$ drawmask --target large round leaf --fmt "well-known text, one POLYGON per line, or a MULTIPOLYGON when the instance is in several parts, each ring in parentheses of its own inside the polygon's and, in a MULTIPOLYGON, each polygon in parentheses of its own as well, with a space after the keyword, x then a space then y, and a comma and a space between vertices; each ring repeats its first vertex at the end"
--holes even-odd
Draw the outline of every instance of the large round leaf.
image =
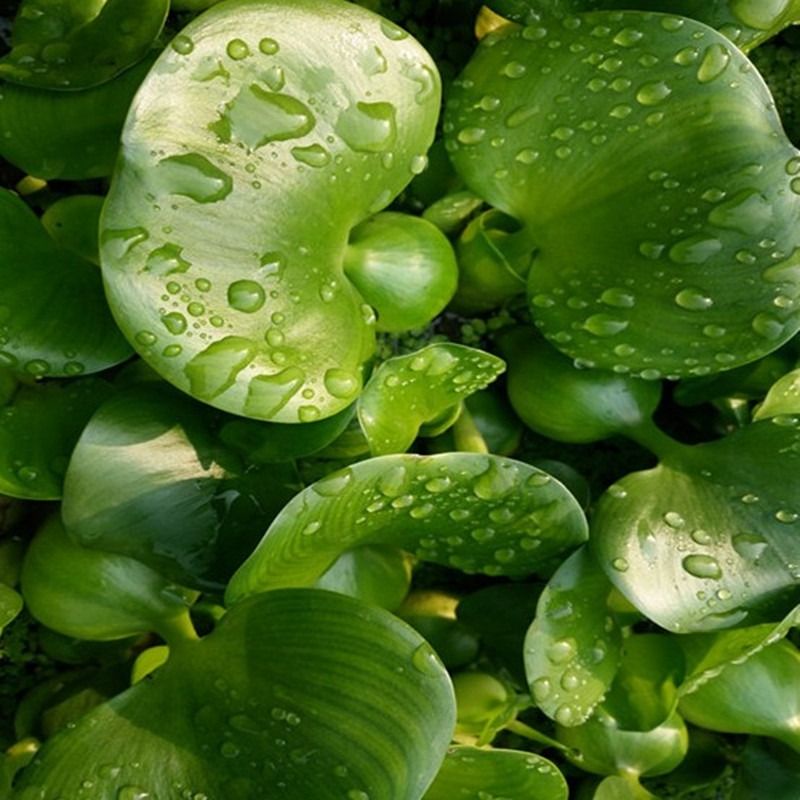
POLYGON ((13 48, 0 62, 0 78, 30 86, 51 89, 68 90, 83 89, 106 82, 141 59, 160 34, 169 9, 169 0, 22 0, 13 31, 13 48))
POLYGON ((138 559, 177 582, 199 588, 220 590, 257 544, 262 531, 301 487, 291 464, 254 467, 220 442, 215 433, 219 424, 213 411, 160 382, 142 384, 121 392, 104 404, 87 424, 75 448, 65 480, 63 518, 70 535, 80 544, 138 559))
POLYGON ((531 312, 542 333, 561 350, 582 363, 647 377, 701 375, 757 359, 791 337, 800 324, 796 306, 800 290, 796 251, 800 213, 800 156, 787 140, 766 86, 742 53, 723 36, 700 23, 657 14, 596 12, 564 20, 546 18, 531 27, 507 25, 485 38, 449 97, 445 128, 453 162, 470 188, 523 225, 538 252, 527 281, 531 312))
POLYGON ((657 468, 629 475, 609 489, 598 505, 590 543, 610 578, 635 606, 659 625, 675 632, 701 631, 778 619, 800 600, 800 520, 798 459, 800 455, 800 417, 779 416, 753 424, 722 440, 694 447, 675 445, 657 468))
POLYGON ((454 698, 446 673, 423 639, 392 615, 342 596, 316 590, 290 590, 262 595, 230 611, 210 637, 174 648, 166 665, 151 678, 83 717, 76 726, 52 739, 23 773, 13 800, 51 800, 81 797, 90 784, 92 800, 174 799, 182 796, 252 800, 279 796, 288 800, 418 800, 432 780, 444 756, 454 725, 454 698))
POLYGON ((454 453, 423 457, 409 454, 382 456, 357 463, 315 483, 296 496, 273 522, 255 552, 232 577, 225 596, 231 603, 251 594, 286 586, 310 585, 343 551, 364 544, 390 544, 415 553, 420 558, 471 572, 519 577, 530 573, 551 557, 571 550, 587 538, 586 520, 575 498, 556 480, 543 471, 511 459, 472 453, 454 453))
POLYGON ((281 422, 306 422, 331 415, 352 403, 360 387, 360 365, 373 350, 375 315, 343 272, 350 230, 391 201, 414 174, 432 140, 439 103, 439 81, 431 59, 409 35, 374 14, 337 0, 277 0, 267 3, 240 0, 213 7, 185 29, 159 59, 134 101, 123 135, 122 160, 107 201, 101 232, 101 254, 108 294, 120 326, 145 359, 167 379, 199 399, 234 413, 281 422))
POLYGON ((18 196, 3 189, 0 193, 0 282, 4 286, 0 306, 0 364, 34 376, 70 376, 102 370, 127 358, 131 351, 115 324, 103 294, 101 278, 95 266, 55 244, 34 214, 18 196))

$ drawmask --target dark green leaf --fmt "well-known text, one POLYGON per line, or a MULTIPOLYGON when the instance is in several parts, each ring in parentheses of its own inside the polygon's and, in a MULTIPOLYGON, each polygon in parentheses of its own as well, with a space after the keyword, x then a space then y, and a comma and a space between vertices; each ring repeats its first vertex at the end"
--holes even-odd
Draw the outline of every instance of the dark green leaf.
POLYGON ((392 455, 362 461, 326 477, 301 492, 280 512, 256 550, 231 579, 225 597, 231 604, 251 594, 287 586, 303 586, 314 582, 343 551, 364 544, 387 544, 408 550, 422 559, 457 567, 461 571, 521 577, 534 571, 542 561, 573 549, 587 537, 585 516, 574 499, 558 481, 528 465, 505 458, 471 453, 457 453, 432 456, 392 455))
POLYGON ((122 158, 104 212, 101 253, 108 294, 123 329, 145 359, 169 381, 207 403, 249 417, 280 422, 308 422, 331 415, 351 404, 360 389, 360 367, 374 348, 374 313, 343 272, 347 238, 354 227, 389 204, 423 163, 434 134, 440 94, 438 76, 428 54, 403 31, 370 12, 336 0, 279 0, 266 4, 237 0, 213 7, 189 24, 160 57, 135 99, 123 136, 122 158))
POLYGON ((104 295, 101 276, 95 266, 56 244, 49 236, 33 213, 19 197, 7 190, 0 190, 0 282, 4 286, 0 314, 0 365, 34 376, 72 376, 99 371, 126 359, 131 351, 113 320, 104 295))
POLYGON ((539 248, 527 282, 531 314, 547 340, 581 363, 646 377, 703 375, 760 358, 793 336, 800 324, 796 309, 800 288, 797 262, 798 152, 787 140, 765 84, 744 55, 724 37, 700 23, 659 14, 598 12, 571 18, 569 24, 548 16, 527 27, 505 26, 485 38, 448 99, 445 129, 453 163, 470 189, 519 222, 539 248))
POLYGON ((12 588, 0 582, 0 633, 2 633, 4 627, 16 618, 22 609, 23 605, 22 597, 12 588))
POLYGON ((49 207, 41 217, 42 224, 59 246, 74 253, 84 259, 99 265, 98 228, 104 198, 96 195, 73 195, 59 200, 49 207))
POLYGON ((232 800, 259 800, 276 795, 291 800, 418 800, 437 772, 453 730, 455 705, 447 674, 422 638, 394 617, 340 595, 314 590, 271 592, 235 607, 208 638, 174 647, 168 663, 147 680, 82 718, 74 728, 52 739, 22 775, 13 800, 48 800, 80 796, 88 780, 92 785, 92 800, 128 800, 140 796, 174 798, 176 792, 232 800))
POLYGON ((155 42, 164 24, 169 8, 169 0, 22 0, 13 30, 13 49, 0 62, 0 78, 29 86, 62 90, 84 89, 108 81, 140 60, 155 42))
POLYGON ((417 436, 422 425, 433 420, 459 404, 469 395, 484 388, 505 369, 503 360, 486 352, 462 345, 447 343, 436 343, 414 353, 392 358, 382 364, 373 374, 358 401, 358 416, 373 454, 382 455, 405 452, 417 436))

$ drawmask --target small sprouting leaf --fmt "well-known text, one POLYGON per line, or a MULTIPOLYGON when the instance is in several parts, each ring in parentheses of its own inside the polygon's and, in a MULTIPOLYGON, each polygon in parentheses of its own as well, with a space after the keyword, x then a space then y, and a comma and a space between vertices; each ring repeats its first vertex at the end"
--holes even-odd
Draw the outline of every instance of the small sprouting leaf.
POLYGON ((88 378, 75 381, 28 386, 21 385, 6 406, 0 409, 0 492, 9 496, 41 500, 54 500, 62 497, 62 486, 70 455, 85 425, 97 408, 112 392, 111 386, 101 379, 88 378))
POLYGON ((800 508, 797 504, 800 486, 796 463, 800 453, 800 417, 779 416, 753 424, 717 441, 692 447, 676 445, 656 469, 631 474, 612 486, 600 500, 594 520, 591 544, 601 566, 620 591, 643 613, 662 627, 675 632, 698 632, 775 620, 797 604, 800 593, 800 508))
POLYGON ((764 82, 742 52, 726 38, 699 22, 660 14, 622 11, 586 13, 564 20, 549 15, 528 26, 508 25, 485 37, 449 96, 445 120, 446 140, 453 162, 470 190, 520 223, 538 247, 527 285, 532 318, 546 339, 581 364, 652 378, 709 374, 760 358, 792 337, 800 326, 797 217, 800 212, 800 153, 788 142, 764 82))
POLYGON ((252 594, 282 587, 309 585, 315 581, 343 551, 365 544, 386 544, 403 548, 422 559, 455 567, 466 572, 519 577, 529 574, 550 557, 567 552, 587 539, 586 519, 576 500, 561 484, 546 473, 524 463, 505 458, 472 453, 453 453, 425 457, 407 454, 385 456, 362 461, 330 475, 302 491, 280 512, 253 554, 234 575, 225 594, 230 604, 252 594))
POLYGON ((508 394, 515 411, 530 428, 540 434, 559 441, 578 443, 593 442, 616 434, 629 432, 649 420, 659 402, 661 391, 660 384, 602 370, 577 369, 571 361, 526 327, 517 327, 501 334, 499 341, 500 350, 508 364, 508 394))
POLYGON ((377 314, 376 330, 398 332, 424 326, 443 310, 455 292, 458 279, 458 267, 453 249, 445 235, 433 224, 422 218, 394 212, 383 212, 361 223, 351 232, 344 263, 345 273, 377 314))
POLYGON ((72 195, 59 200, 49 206, 41 218, 41 223, 59 246, 74 253, 83 259, 99 265, 98 236, 98 227, 104 198, 96 195, 72 195))
POLYGON ((527 678, 535 702, 542 711, 561 725, 572 726, 584 723, 609 689, 619 665, 622 636, 620 627, 609 610, 607 600, 613 586, 586 548, 582 548, 561 564, 540 597, 536 616, 526 636, 524 652, 527 678))
POLYGON ((309 422, 328 417, 353 403, 361 387, 361 366, 374 350, 375 313, 344 272, 348 237, 354 228, 390 203, 414 175, 432 141, 439 108, 440 85, 434 62, 410 36, 371 12, 336 0, 276 0, 267 4, 236 0, 216 5, 189 24, 159 58, 135 98, 123 134, 122 158, 105 206, 101 234, 101 258, 110 303, 126 336, 161 376, 203 402, 246 417, 285 423, 309 422))
POLYGON ((680 711, 687 720, 704 728, 729 733, 747 733, 777 738, 800 753, 800 651, 788 641, 783 640, 764 648, 741 664, 732 664, 715 677, 681 698, 680 711))
POLYGON ((27 86, 60 90, 85 89, 108 81, 143 58, 160 34, 169 9, 169 0, 39 0, 23 0, 13 26, 12 50, 0 62, 0 78, 27 86))
POLYGON ((26 172, 41 179, 80 180, 107 176, 112 173, 120 147, 119 140, 126 115, 134 95, 151 65, 154 58, 149 57, 107 84, 76 92, 61 92, 4 84, 0 96, 0 127, 4 133, 0 140, 0 156, 26 172))
POLYGON ((0 582, 0 635, 7 624, 15 619, 22 609, 23 605, 22 597, 12 588, 0 582))
POLYGON ((464 746, 451 747, 432 785, 424 795, 422 800, 486 800, 490 798, 512 798, 516 800, 567 800, 568 788, 565 778, 552 762, 534 753, 503 749, 487 749, 464 746))
POLYGON ((714 679, 730 666, 741 664, 768 646, 774 644, 787 635, 792 628, 800 625, 800 605, 794 609, 778 624, 768 624, 719 632, 712 634, 689 634, 680 637, 678 641, 684 653, 687 663, 687 673, 679 688, 680 696, 692 693, 710 680, 714 679))
POLYGON ((64 486, 63 518, 70 535, 82 545, 135 558, 180 584, 219 591, 256 545, 264 529, 301 486, 292 464, 251 465, 217 439, 218 414, 160 381, 141 384, 123 390, 102 405, 83 430, 69 464, 64 486))
POLYGON ((417 436, 422 425, 436 419, 449 409, 458 405, 469 395, 484 388, 505 369, 502 359, 478 349, 451 343, 435 343, 416 352, 392 358, 380 365, 371 377, 358 401, 358 416, 373 454, 380 455, 405 452, 417 436))
POLYGON ((191 593, 171 583, 141 563, 128 557, 83 548, 70 541, 58 517, 51 517, 36 534, 26 553, 21 576, 21 589, 26 606, 33 616, 45 625, 61 633, 81 639, 100 640, 118 639, 150 631, 158 631, 167 636, 174 627, 179 627, 186 618, 190 602, 194 599, 191 593))
POLYGON ((757 421, 783 415, 800 414, 800 369, 795 369, 784 375, 772 385, 763 401, 754 412, 753 419, 757 421))
POLYGON ((172 647, 169 661, 148 679, 81 718, 74 727, 49 740, 18 780, 12 800, 48 800, 79 796, 90 781, 93 800, 175 797, 175 786, 191 790, 193 796, 250 800, 279 796, 288 800, 418 800, 435 776, 452 735, 455 716, 453 692, 445 670, 422 638, 390 614, 343 596, 316 590, 290 590, 262 595, 232 609, 209 637, 172 647))
POLYGON ((3 334, 0 349, 0 365, 37 377, 70 376, 99 371, 126 359, 132 353, 113 320, 103 293, 102 278, 96 267, 56 244, 27 205, 15 194, 3 189, 0 193, 0 282, 3 286, 0 319, 3 334))

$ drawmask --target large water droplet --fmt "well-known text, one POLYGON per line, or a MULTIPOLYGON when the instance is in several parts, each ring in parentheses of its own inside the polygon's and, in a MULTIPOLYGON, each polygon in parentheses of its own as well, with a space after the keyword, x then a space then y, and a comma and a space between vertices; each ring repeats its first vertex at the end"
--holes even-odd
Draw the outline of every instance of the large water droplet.
POLYGON ((697 71, 697 78, 700 83, 708 83, 720 77, 726 69, 730 61, 731 55, 727 47, 720 43, 716 43, 709 46, 706 50, 697 71))
POLYGON ((699 264, 704 263, 722 250, 722 242, 715 238, 702 234, 697 234, 676 243, 669 251, 669 256, 672 261, 679 264, 699 264))
POLYGON ((193 357, 185 366, 185 373, 190 383, 191 392, 202 399, 211 400, 232 386, 237 376, 255 357, 255 348, 251 340, 241 337, 230 336, 213 343, 193 357))
POLYGON ((183 248, 173 243, 167 243, 153 250, 148 256, 145 266, 145 270, 155 275, 164 276, 176 273, 182 273, 187 271, 191 265, 189 261, 182 257, 183 248))
POLYGON ((672 90, 666 82, 662 81, 656 81, 643 84, 636 93, 636 100, 641 104, 647 106, 652 106, 657 105, 666 100, 672 94, 672 90))
POLYGON ((298 147, 292 148, 291 153, 295 160, 301 163, 314 168, 320 168, 325 166, 330 162, 331 158, 330 153, 322 146, 318 144, 313 144, 306 147, 298 147))
POLYGON ((264 305, 265 299, 265 293, 262 287, 256 282, 249 280, 239 280, 230 284, 227 291, 227 297, 230 307, 236 310, 246 313, 253 313, 257 311, 264 305))
POLYGON ((597 336, 604 337, 614 336, 625 330, 629 325, 628 321, 616 318, 603 313, 590 316, 584 321, 583 325, 584 329, 597 336))
POLYGON ((704 294, 700 289, 692 288, 687 288, 680 291, 675 297, 675 303, 685 309, 695 311, 701 311, 709 309, 713 306, 713 299, 704 294))
POLYGON ((221 201, 229 195, 233 187, 232 177, 221 170, 200 154, 191 153, 186 155, 170 156, 158 162, 156 173, 165 191, 171 194, 185 196, 199 203, 213 203, 221 201))
POLYGON ((292 366, 272 375, 260 375, 253 378, 250 382, 244 411, 249 415, 261 418, 269 418, 278 413, 294 396, 300 389, 305 379, 305 373, 300 368, 292 366))
POLYGON ((381 152, 392 147, 396 138, 396 110, 394 105, 384 102, 371 103, 359 102, 340 115, 336 127, 337 132, 351 149, 358 152, 381 152))
POLYGON ((441 675, 441 666, 438 658, 429 644, 423 643, 416 648, 412 655, 412 664, 417 671, 425 675, 433 677, 441 675))
POLYGON ((695 577, 703 579, 720 579, 722 576, 722 571, 718 562, 714 557, 702 554, 692 554, 683 559, 682 564, 685 571, 695 577))
POLYGON ((757 235, 768 226, 772 220, 774 211, 768 200, 756 189, 745 189, 737 193, 727 201, 711 210, 708 217, 711 223, 721 228, 730 229, 749 235, 757 235))
POLYGON ((326 371, 324 378, 324 384, 329 393, 333 396, 341 399, 345 399, 354 395, 360 386, 360 382, 358 378, 350 372, 339 368, 333 368, 326 371))

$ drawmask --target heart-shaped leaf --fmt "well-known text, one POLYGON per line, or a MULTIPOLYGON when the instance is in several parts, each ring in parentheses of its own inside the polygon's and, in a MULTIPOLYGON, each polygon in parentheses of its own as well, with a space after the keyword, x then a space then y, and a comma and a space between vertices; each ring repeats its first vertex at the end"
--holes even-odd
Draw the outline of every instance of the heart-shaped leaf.
POLYGON ((104 198, 96 195, 72 195, 59 200, 49 206, 41 218, 42 224, 55 242, 61 247, 74 253, 84 259, 99 265, 98 236, 99 221, 104 198))
POLYGON ((738 625, 778 619, 799 601, 800 591, 800 541, 796 532, 800 521, 796 462, 800 454, 800 417, 780 416, 755 423, 721 440, 693 447, 675 445, 656 469, 630 474, 609 489, 599 502, 593 522, 592 548, 612 581, 632 603, 657 624, 676 632, 706 631, 738 625))
POLYGON ((521 577, 532 572, 548 558, 569 551, 587 538, 586 520, 576 500, 557 480, 529 465, 502 457, 471 453, 455 453, 423 457, 409 454, 385 456, 356 463, 327 477, 304 490, 287 505, 271 525, 255 552, 233 576, 226 592, 226 600, 233 604, 248 595, 286 586, 303 586, 313 582, 344 551, 363 544, 389 544, 412 552, 420 558, 471 572, 521 577))
POLYGON ((611 686, 619 664, 622 635, 620 627, 608 607, 608 597, 613 587, 586 547, 582 548, 563 563, 553 576, 540 597, 536 616, 527 633, 524 647, 526 672, 531 691, 538 707, 562 726, 574 726, 585 722, 611 686))
POLYGON ((82 639, 99 640, 118 639, 154 630, 171 640, 175 630, 183 630, 188 623, 188 606, 194 598, 191 593, 171 583, 141 563, 128 557, 82 548, 69 540, 58 517, 51 517, 38 532, 27 550, 21 577, 21 589, 27 607, 36 619, 56 631, 82 639))
POLYGON ((77 92, 57 92, 8 84, 3 85, 0 100, 0 155, 27 173, 42 179, 80 180, 111 175, 120 147, 119 141, 126 114, 134 95, 153 62, 153 58, 149 57, 107 84, 77 92))
POLYGON ((0 78, 28 86, 64 90, 83 89, 106 82, 141 59, 159 36, 169 9, 169 0, 27 0, 23 0, 13 27, 13 48, 0 62, 0 78))
POLYGON ((687 720, 708 729, 731 733, 747 733, 776 738, 800 753, 800 651, 789 642, 784 640, 764 648, 741 664, 730 665, 717 676, 681 699, 680 710, 687 720))
POLYGON ((110 385, 100 379, 90 378, 67 382, 19 387, 9 404, 0 410, 0 492, 9 496, 41 500, 54 500, 61 498, 63 482, 70 455, 85 425, 97 408, 112 392, 110 385))
POLYGON ((371 377, 358 401, 358 416, 373 455, 380 455, 404 452, 410 447, 423 424, 436 419, 454 406, 458 406, 469 395, 484 388, 505 369, 502 359, 480 350, 462 345, 447 343, 436 343, 410 354, 394 357, 381 364, 371 377))
POLYGON ((660 400, 661 387, 656 383, 600 370, 577 369, 571 361, 526 327, 517 327, 501 334, 499 341, 501 351, 508 363, 508 393, 512 406, 521 419, 535 432, 559 441, 578 443, 592 442, 621 433, 629 433, 649 420, 660 400))
POLYGON ((62 516, 70 535, 82 545, 135 558, 180 584, 220 591, 258 542, 262 531, 301 487, 292 464, 253 467, 220 442, 216 435, 219 423, 213 410, 194 401, 160 381, 141 384, 122 391, 105 403, 87 424, 74 450, 65 480, 62 516))
POLYGON ((358 225, 351 233, 345 258, 345 273, 378 314, 376 330, 399 332, 424 326, 443 310, 455 292, 458 279, 458 268, 454 251, 448 240, 436 226, 424 219, 394 212, 384 212, 358 225))
POLYGON ((746 53, 787 26, 800 21, 800 2, 796 0, 709 0, 605 0, 493 0, 490 5, 514 20, 536 22, 539 12, 567 14, 603 9, 610 10, 616 9, 652 11, 692 18, 717 29, 746 53))
POLYGON ((70 376, 102 370, 127 358, 131 351, 112 319, 104 296, 100 274, 95 267, 67 250, 58 247, 26 204, 13 193, 2 189, 0 193, 0 281, 4 287, 0 312, 0 364, 34 376, 70 376))
POLYGON ((470 189, 521 224, 538 248, 528 281, 531 314, 544 336, 565 353, 587 365, 654 378, 707 374, 757 359, 791 337, 800 324, 796 308, 800 287, 797 266, 800 155, 786 138, 766 86, 743 54, 726 38, 702 24, 681 18, 637 12, 598 12, 562 19, 549 16, 530 26, 507 25, 486 36, 448 98, 445 132, 453 163, 470 189))
POLYGON ((145 359, 169 381, 203 401, 237 414, 280 422, 306 422, 332 415, 352 403, 360 387, 360 367, 373 350, 375 314, 343 272, 348 237, 353 228, 389 203, 411 179, 433 138, 440 96, 438 75, 427 53, 402 30, 366 10, 335 0, 278 0, 264 4, 240 0, 213 7, 190 24, 159 58, 133 103, 123 135, 123 154, 104 212, 101 253, 108 294, 120 326, 145 359))
POLYGON ((394 616, 343 596, 316 590, 290 590, 259 596, 231 610, 208 638, 173 648, 168 662, 150 678, 83 717, 75 727, 53 738, 23 773, 13 795, 14 800, 47 800, 80 796, 89 780, 94 800, 120 800, 139 797, 173 798, 183 794, 240 800, 279 796, 291 800, 419 800, 437 772, 452 734, 455 714, 452 690, 447 675, 425 641, 394 616))
POLYGON ((503 749, 486 749, 465 746, 451 747, 433 783, 424 796, 424 800, 485 800, 489 797, 508 798, 515 800, 566 800, 568 793, 567 781, 554 764, 541 756, 532 753, 503 749))

